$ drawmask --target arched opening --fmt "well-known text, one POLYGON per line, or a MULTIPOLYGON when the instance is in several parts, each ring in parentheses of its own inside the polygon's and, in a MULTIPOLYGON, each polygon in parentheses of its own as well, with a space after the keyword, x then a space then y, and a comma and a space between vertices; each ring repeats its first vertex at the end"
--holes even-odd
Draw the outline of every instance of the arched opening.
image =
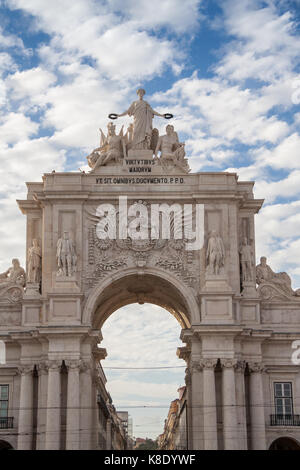
POLYGON ((0 451, 3 450, 13 450, 13 449, 12 445, 8 442, 3 440, 0 440, 0 451))
POLYGON ((296 440, 289 437, 281 437, 272 442, 272 443, 269 448, 269 450, 300 450, 300 444, 296 440))
POLYGON ((95 328, 101 328, 105 320, 115 311, 119 308, 132 303, 151 303, 164 308, 177 318, 182 328, 189 328, 192 323, 196 324, 200 322, 199 307, 193 289, 189 287, 173 275, 157 269, 149 268, 141 270, 129 268, 114 274, 104 281, 100 281, 92 290, 86 303, 83 314, 83 323, 91 325, 95 328))
POLYGON ((130 417, 130 435, 143 445, 142 441, 146 439, 154 441, 164 430, 165 419, 167 419, 171 402, 177 401, 179 397, 178 390, 185 386, 185 363, 176 356, 177 347, 182 345, 180 338, 181 326, 166 310, 156 305, 146 303, 142 305, 133 304, 120 308, 109 317, 102 327, 103 340, 101 344, 107 351, 107 358, 101 362, 107 381, 107 387, 117 411, 127 411, 130 417))
MULTIPOLYGON (((168 402, 159 402, 159 396, 152 397, 152 401, 157 408, 161 408, 158 421, 160 426, 157 430, 157 434, 162 433, 164 429, 164 421, 168 416, 170 404, 179 397, 178 389, 184 385, 185 362, 176 357, 176 347, 184 345, 179 341, 180 331, 190 328, 191 324, 199 323, 200 319, 198 304, 193 290, 173 275, 149 268, 145 269, 126 270, 111 275, 109 279, 101 282, 92 291, 85 306, 83 317, 83 322, 91 326, 96 330, 101 330, 103 341, 100 347, 107 348, 108 358, 101 364, 110 381, 111 377, 115 378, 121 375, 122 371, 109 372, 108 367, 111 353, 109 343, 107 329, 112 317, 120 315, 128 321, 128 312, 135 308, 135 319, 129 322, 133 330, 140 327, 140 337, 143 333, 143 314, 147 315, 152 324, 152 339, 145 339, 144 343, 151 342, 152 358, 148 361, 140 361, 141 347, 135 350, 136 357, 131 357, 127 365, 131 375, 127 380, 127 384, 132 382, 136 390, 146 389, 150 381, 150 369, 152 376, 151 380, 159 390, 159 379, 161 383, 161 390, 165 390, 169 387, 166 378, 166 369, 162 369, 158 372, 158 367, 173 367, 173 387, 169 395, 165 394, 164 398, 168 397, 168 402), (164 339, 161 335, 166 318, 173 322, 172 330, 178 342, 173 349, 172 358, 168 357, 169 353, 161 357, 155 356, 155 351, 159 350, 164 339), (137 372, 133 373, 129 369, 135 367, 138 362, 144 371, 144 379, 148 372, 148 382, 144 380, 143 385, 138 381, 137 372), (174 379, 176 368, 178 373, 178 378, 174 379), (156 370, 156 377, 154 377, 154 370, 156 370), (169 316, 168 311, 173 317, 169 316)), ((151 400, 151 395, 145 395, 146 403, 139 403, 136 397, 127 396, 122 405, 123 409, 129 408, 133 401, 138 402, 137 406, 145 410, 151 400)), ((125 338, 125 321, 117 339, 119 343, 125 338)), ((121 405, 120 400, 112 393, 112 399, 121 405)), ((115 366, 124 367, 124 363, 120 360, 115 366)), ((135 431, 135 438, 140 436, 136 426, 135 431)), ((154 433, 149 430, 148 434, 155 438, 154 433)), ((127 348, 126 344, 121 347, 121 351, 127 348)), ((126 327, 128 332, 128 323, 126 327)), ((119 391, 121 386, 119 382, 119 391)))

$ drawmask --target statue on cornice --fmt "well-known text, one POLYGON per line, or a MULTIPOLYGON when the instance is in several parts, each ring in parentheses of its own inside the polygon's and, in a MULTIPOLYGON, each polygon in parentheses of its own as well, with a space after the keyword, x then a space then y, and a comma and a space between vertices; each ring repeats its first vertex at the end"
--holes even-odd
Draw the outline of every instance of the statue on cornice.
POLYGON ((15 285, 15 286, 24 287, 26 283, 26 276, 25 271, 20 265, 20 263, 18 259, 13 259, 12 261, 12 265, 8 270, 3 273, 0 274, 0 290, 1 290, 7 287, 15 285))
POLYGON ((185 144, 180 142, 179 141, 177 133, 174 129, 174 125, 166 125, 166 135, 165 135, 159 137, 155 151, 155 157, 158 158, 158 151, 161 151, 160 159, 162 164, 170 162, 174 164, 187 173, 190 169, 186 159, 185 158, 185 144))
POLYGON ((161 114, 154 110, 152 108, 149 103, 143 100, 145 94, 145 90, 140 88, 137 92, 139 99, 133 102, 127 110, 121 114, 111 115, 109 116, 114 116, 114 118, 121 117, 126 115, 133 116, 134 121, 133 126, 133 132, 131 145, 131 149, 151 149, 152 131, 152 122, 154 116, 163 117, 167 119, 173 116, 170 114, 161 114))
POLYGON ((94 170, 99 167, 105 165, 113 160, 118 164, 126 155, 125 140, 123 136, 123 126, 118 136, 115 131, 116 126, 110 121, 107 126, 108 130, 107 137, 100 128, 101 138, 100 143, 100 147, 94 150, 87 158, 89 166, 94 170))
POLYGON ((300 296, 300 289, 294 291, 291 286, 291 279, 289 275, 285 272, 275 273, 267 263, 267 258, 263 256, 260 259, 260 264, 256 266, 256 281, 259 286, 263 284, 270 284, 279 289, 283 291, 286 295, 291 296, 300 296))

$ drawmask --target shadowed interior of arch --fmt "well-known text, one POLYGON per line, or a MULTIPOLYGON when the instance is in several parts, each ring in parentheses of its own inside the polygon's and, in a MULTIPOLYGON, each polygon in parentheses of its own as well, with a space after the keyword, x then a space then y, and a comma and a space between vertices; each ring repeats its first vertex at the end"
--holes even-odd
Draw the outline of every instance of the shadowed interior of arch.
POLYGON ((192 314, 189 304, 191 297, 189 292, 184 293, 184 289, 175 285, 170 281, 156 275, 145 273, 141 275, 137 274, 124 275, 119 278, 114 279, 100 290, 95 289, 93 303, 91 306, 91 322, 94 328, 100 328, 108 317, 115 311, 120 308, 129 304, 136 303, 140 304, 149 303, 162 307, 167 310, 176 318, 183 329, 190 327, 192 314))

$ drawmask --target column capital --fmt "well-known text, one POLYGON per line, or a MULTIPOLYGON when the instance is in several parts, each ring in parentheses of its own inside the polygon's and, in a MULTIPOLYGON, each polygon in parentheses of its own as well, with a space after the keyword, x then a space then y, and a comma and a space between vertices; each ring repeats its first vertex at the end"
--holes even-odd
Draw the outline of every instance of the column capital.
POLYGON ((228 369, 235 368, 237 367, 238 363, 237 359, 233 358, 230 358, 226 359, 221 359, 221 364, 222 368, 228 369))
POLYGON ((34 369, 34 365, 27 365, 23 364, 19 366, 17 371, 19 375, 32 375, 34 369))
POLYGON ((61 366, 61 361, 57 360, 47 360, 45 363, 48 370, 60 370, 61 366))
POLYGON ((236 366, 236 371, 239 373, 244 373, 245 371, 246 365, 246 361, 242 360, 238 360, 236 366))
POLYGON ((252 373, 261 373, 265 372, 265 367, 263 363, 259 362, 248 362, 249 371, 252 373))
POLYGON ((80 371, 83 372, 88 372, 92 370, 93 368, 92 364, 90 363, 92 362, 82 361, 81 362, 80 367, 80 371))
POLYGON ((37 370, 38 376, 45 375, 48 373, 48 366, 46 362, 40 362, 37 366, 37 370))
POLYGON ((70 360, 65 360, 65 364, 68 370, 73 370, 80 369, 81 365, 82 365, 82 361, 79 359, 68 359, 70 360))
POLYGON ((189 370, 190 370, 191 373, 197 372, 201 372, 203 368, 201 362, 202 361, 191 361, 189 370))
POLYGON ((202 369, 213 369, 215 368, 217 363, 217 359, 211 358, 202 358, 200 361, 200 362, 202 369))

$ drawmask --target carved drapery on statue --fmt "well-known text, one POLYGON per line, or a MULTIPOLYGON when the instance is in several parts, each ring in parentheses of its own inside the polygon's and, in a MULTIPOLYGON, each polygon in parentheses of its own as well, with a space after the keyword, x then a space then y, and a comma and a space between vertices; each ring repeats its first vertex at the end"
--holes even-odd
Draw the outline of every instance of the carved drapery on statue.
POLYGON ((18 259, 12 259, 12 266, 5 272, 0 274, 0 296, 1 300, 7 300, 13 303, 19 302, 22 298, 26 281, 26 277, 25 270, 21 267, 18 259))
POLYGON ((216 230, 212 230, 209 237, 207 246, 206 255, 206 266, 207 266, 206 270, 207 274, 212 275, 217 275, 221 274, 224 267, 225 261, 225 248, 222 239, 216 230))
POLYGON ((87 159, 92 172, 101 167, 122 165, 125 159, 131 157, 129 152, 134 152, 134 158, 145 158, 144 154, 139 155, 138 151, 144 152, 149 151, 147 157, 153 160, 153 165, 158 166, 160 170, 167 172, 175 168, 182 173, 188 173, 190 170, 187 159, 185 157, 185 144, 179 141, 178 136, 171 124, 167 126, 165 135, 159 136, 159 131, 152 126, 154 116, 166 118, 172 117, 172 114, 161 114, 154 110, 149 103, 143 100, 145 90, 139 89, 137 92, 139 99, 133 102, 127 110, 121 114, 110 114, 109 116, 114 119, 127 115, 133 117, 134 121, 129 126, 125 134, 123 132, 123 125, 118 135, 116 132, 116 126, 111 122, 108 123, 108 133, 106 136, 100 128, 101 135, 99 147, 93 150, 87 159), (159 158, 158 154, 159 150, 161 154, 159 158))
POLYGON ((41 249, 38 243, 38 239, 34 239, 31 246, 28 251, 28 268, 27 279, 28 283, 30 283, 39 284, 41 280, 41 260, 42 256, 41 249))
POLYGON ((58 270, 57 272, 57 276, 61 276, 70 277, 74 275, 76 271, 77 263, 77 257, 75 249, 73 242, 69 237, 69 232, 65 231, 62 238, 57 241, 57 250, 56 254, 58 270))
POLYGON ((260 264, 256 266, 256 281, 258 285, 258 291, 260 295, 264 300, 268 300, 276 298, 286 298, 297 297, 300 301, 300 288, 294 291, 291 286, 291 279, 289 275, 285 272, 275 273, 270 267, 267 263, 267 257, 260 257, 260 264))

